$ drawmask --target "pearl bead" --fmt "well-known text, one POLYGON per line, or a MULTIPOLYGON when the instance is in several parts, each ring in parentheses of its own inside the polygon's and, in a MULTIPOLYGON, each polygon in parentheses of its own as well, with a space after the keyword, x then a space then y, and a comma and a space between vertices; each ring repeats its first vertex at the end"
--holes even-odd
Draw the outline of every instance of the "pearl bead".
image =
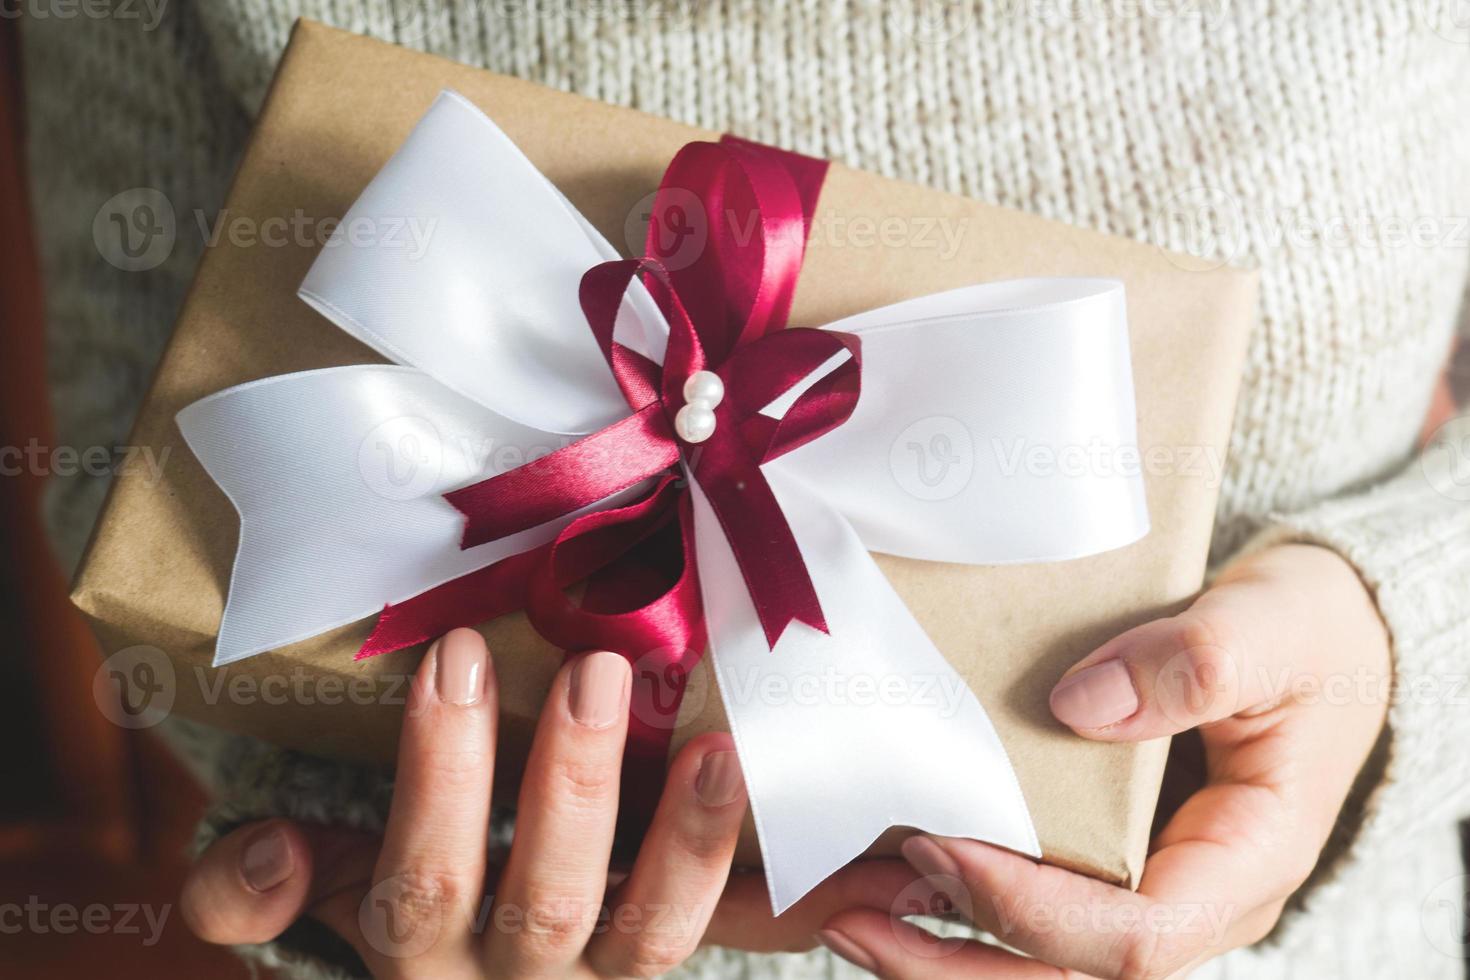
POLYGON ((702 403, 709 408, 717 407, 724 397, 725 389, 722 379, 714 372, 703 370, 692 373, 684 384, 683 391, 684 398, 687 403, 702 403))
POLYGON ((675 431, 682 440, 688 443, 701 443, 711 437, 716 427, 716 417, 712 409, 704 403, 698 402, 684 405, 675 415, 674 424, 675 431))

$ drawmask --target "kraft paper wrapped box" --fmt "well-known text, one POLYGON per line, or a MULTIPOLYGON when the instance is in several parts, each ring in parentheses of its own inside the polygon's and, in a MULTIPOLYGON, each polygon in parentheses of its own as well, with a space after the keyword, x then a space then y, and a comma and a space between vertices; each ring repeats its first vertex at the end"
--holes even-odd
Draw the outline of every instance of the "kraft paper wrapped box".
MULTIPOLYGON (((816 326, 900 300, 974 283, 1035 276, 1110 277, 1126 286, 1139 431, 1152 531, 1128 547, 1066 562, 994 566, 953 565, 878 555, 879 566, 930 637, 977 694, 1010 756, 1047 861, 1130 887, 1138 882, 1167 750, 1165 741, 1126 746, 1085 741, 1055 723, 1047 706, 1050 687, 1071 664, 1112 634, 1178 608, 1201 586, 1223 460, 1255 297, 1255 275, 1230 268, 1203 269, 1187 257, 833 164, 823 188, 791 315, 791 326, 816 326)), ((424 647, 354 662, 371 618, 219 669, 210 666, 238 539, 237 513, 182 440, 174 415, 195 400, 240 383, 295 371, 384 360, 302 303, 296 293, 320 246, 311 236, 288 236, 271 246, 224 236, 207 250, 131 439, 169 461, 160 479, 141 471, 119 473, 74 586, 73 599, 90 620, 107 654, 143 645, 163 652, 173 673, 168 695, 173 713, 319 754, 371 762, 393 759, 405 685, 424 647)), ((636 216, 680 146, 719 135, 303 22, 297 25, 225 204, 227 219, 259 228, 342 216, 443 88, 454 89, 483 109, 608 240, 629 250, 643 240, 636 216)), ((502 727, 497 793, 509 800, 550 678, 563 659, 516 613, 483 625, 500 675, 502 727)), ((700 668, 689 683, 671 748, 726 723, 708 670, 700 668)), ((739 860, 759 861, 748 827, 739 860)), ((892 850, 893 834, 874 848, 892 850)))

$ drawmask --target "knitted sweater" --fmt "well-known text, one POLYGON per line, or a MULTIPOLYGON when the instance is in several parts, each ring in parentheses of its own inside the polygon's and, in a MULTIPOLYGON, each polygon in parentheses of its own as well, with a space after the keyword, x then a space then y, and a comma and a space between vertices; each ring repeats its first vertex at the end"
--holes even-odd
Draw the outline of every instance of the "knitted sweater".
MULTIPOLYGON (((1305 538, 1339 550, 1369 583, 1393 638, 1397 689, 1385 738, 1314 877, 1271 940, 1215 961, 1199 975, 1269 977, 1460 977, 1464 885, 1456 823, 1470 808, 1466 675, 1470 668, 1470 419, 1456 420, 1424 457, 1414 456, 1415 436, 1453 336, 1470 260, 1470 30, 1435 0, 1347 0, 1329 5, 1248 0, 1006 0, 1000 3, 854 0, 417 0, 202 0, 197 4, 115 0, 106 17, 91 3, 67 19, 39 4, 23 24, 37 221, 48 282, 52 387, 61 442, 77 447, 122 445, 201 249, 231 172, 294 19, 299 14, 538 82, 1092 228, 1262 270, 1262 295, 1222 487, 1212 561, 1269 541, 1305 538), (179 239, 162 265, 145 272, 122 271, 93 238, 94 217, 111 196, 137 186, 161 190, 176 213, 179 239)), ((272 812, 372 825, 382 819, 386 777, 179 725, 222 801, 204 837, 233 821, 272 812)), ((74 562, 94 520, 107 478, 84 474, 54 481, 49 514, 61 553, 74 562)), ((760 959, 714 950, 685 967, 699 976, 855 976, 825 953, 760 959)), ((275 944, 249 953, 321 977, 327 968, 275 944)))

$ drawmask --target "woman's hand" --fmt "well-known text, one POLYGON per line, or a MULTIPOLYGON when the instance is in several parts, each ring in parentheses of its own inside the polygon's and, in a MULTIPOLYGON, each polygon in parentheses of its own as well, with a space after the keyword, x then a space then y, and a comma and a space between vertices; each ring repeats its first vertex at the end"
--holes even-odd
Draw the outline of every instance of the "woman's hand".
POLYGON ((975 941, 941 940, 883 911, 851 908, 829 919, 820 937, 836 953, 884 977, 1051 977, 1078 974, 1126 978, 1164 978, 1265 936, 1316 863, 1347 794, 1382 728, 1389 694, 1390 658, 1386 631, 1369 596, 1352 568, 1330 550, 1293 544, 1264 551, 1232 566, 1185 613, 1127 631, 1083 659, 1055 686, 1051 702, 1054 715, 1085 738, 1137 742, 1198 727, 1205 748, 1206 784, 1183 804, 1154 841, 1137 894, 973 841, 915 836, 904 843, 904 857, 977 924, 1033 960, 975 941))
POLYGON ((397 776, 389 818, 383 837, 273 819, 245 826, 214 843, 201 858, 184 887, 182 913, 196 933, 208 941, 231 944, 270 941, 303 915, 317 919, 350 943, 378 978, 581 977, 647 976, 674 967, 697 947, 725 883, 747 799, 730 736, 708 735, 693 739, 676 757, 649 833, 629 874, 611 888, 608 873, 628 712, 630 669, 623 657, 599 651, 578 657, 558 672, 539 723, 520 795, 515 839, 502 869, 489 867, 487 849, 496 724, 496 680, 483 639, 471 629, 446 634, 425 658, 416 676, 401 736, 397 776))

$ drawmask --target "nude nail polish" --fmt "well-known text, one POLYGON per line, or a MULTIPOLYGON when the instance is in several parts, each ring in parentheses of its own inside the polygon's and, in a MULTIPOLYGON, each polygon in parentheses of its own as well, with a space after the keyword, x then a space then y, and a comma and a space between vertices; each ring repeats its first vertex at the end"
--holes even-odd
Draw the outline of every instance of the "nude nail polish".
POLYGON ((1081 729, 1099 729, 1124 721, 1138 710, 1140 701, 1127 666, 1121 660, 1110 660, 1087 668, 1059 682, 1050 695, 1050 705, 1054 716, 1068 726, 1081 729))
POLYGON ((249 887, 258 892, 268 891, 286 880, 293 870, 293 863, 288 842, 283 832, 276 825, 265 828, 246 844, 240 856, 240 873, 249 887))
POLYGON ((695 781, 695 793, 700 802, 707 806, 716 807, 728 805, 739 798, 743 791, 743 777, 736 752, 730 750, 710 752, 703 759, 695 781))
POLYGON ((626 711, 626 697, 630 679, 630 671, 627 661, 618 654, 606 651, 595 651, 580 658, 573 667, 569 687, 569 709, 574 720, 587 727, 597 729, 607 728, 617 722, 626 711))
POLYGON ((435 654, 438 659, 436 667, 436 688, 439 699, 445 703, 463 706, 474 705, 483 699, 488 650, 482 639, 471 630, 453 630, 435 644, 435 654))
POLYGON ((820 942, 834 953, 862 969, 876 973, 878 965, 875 959, 865 950, 844 934, 832 929, 819 931, 817 937, 820 942))
POLYGON ((959 878, 960 868, 957 862, 932 838, 922 835, 916 835, 905 839, 900 848, 903 858, 919 873, 928 876, 945 876, 959 878))

